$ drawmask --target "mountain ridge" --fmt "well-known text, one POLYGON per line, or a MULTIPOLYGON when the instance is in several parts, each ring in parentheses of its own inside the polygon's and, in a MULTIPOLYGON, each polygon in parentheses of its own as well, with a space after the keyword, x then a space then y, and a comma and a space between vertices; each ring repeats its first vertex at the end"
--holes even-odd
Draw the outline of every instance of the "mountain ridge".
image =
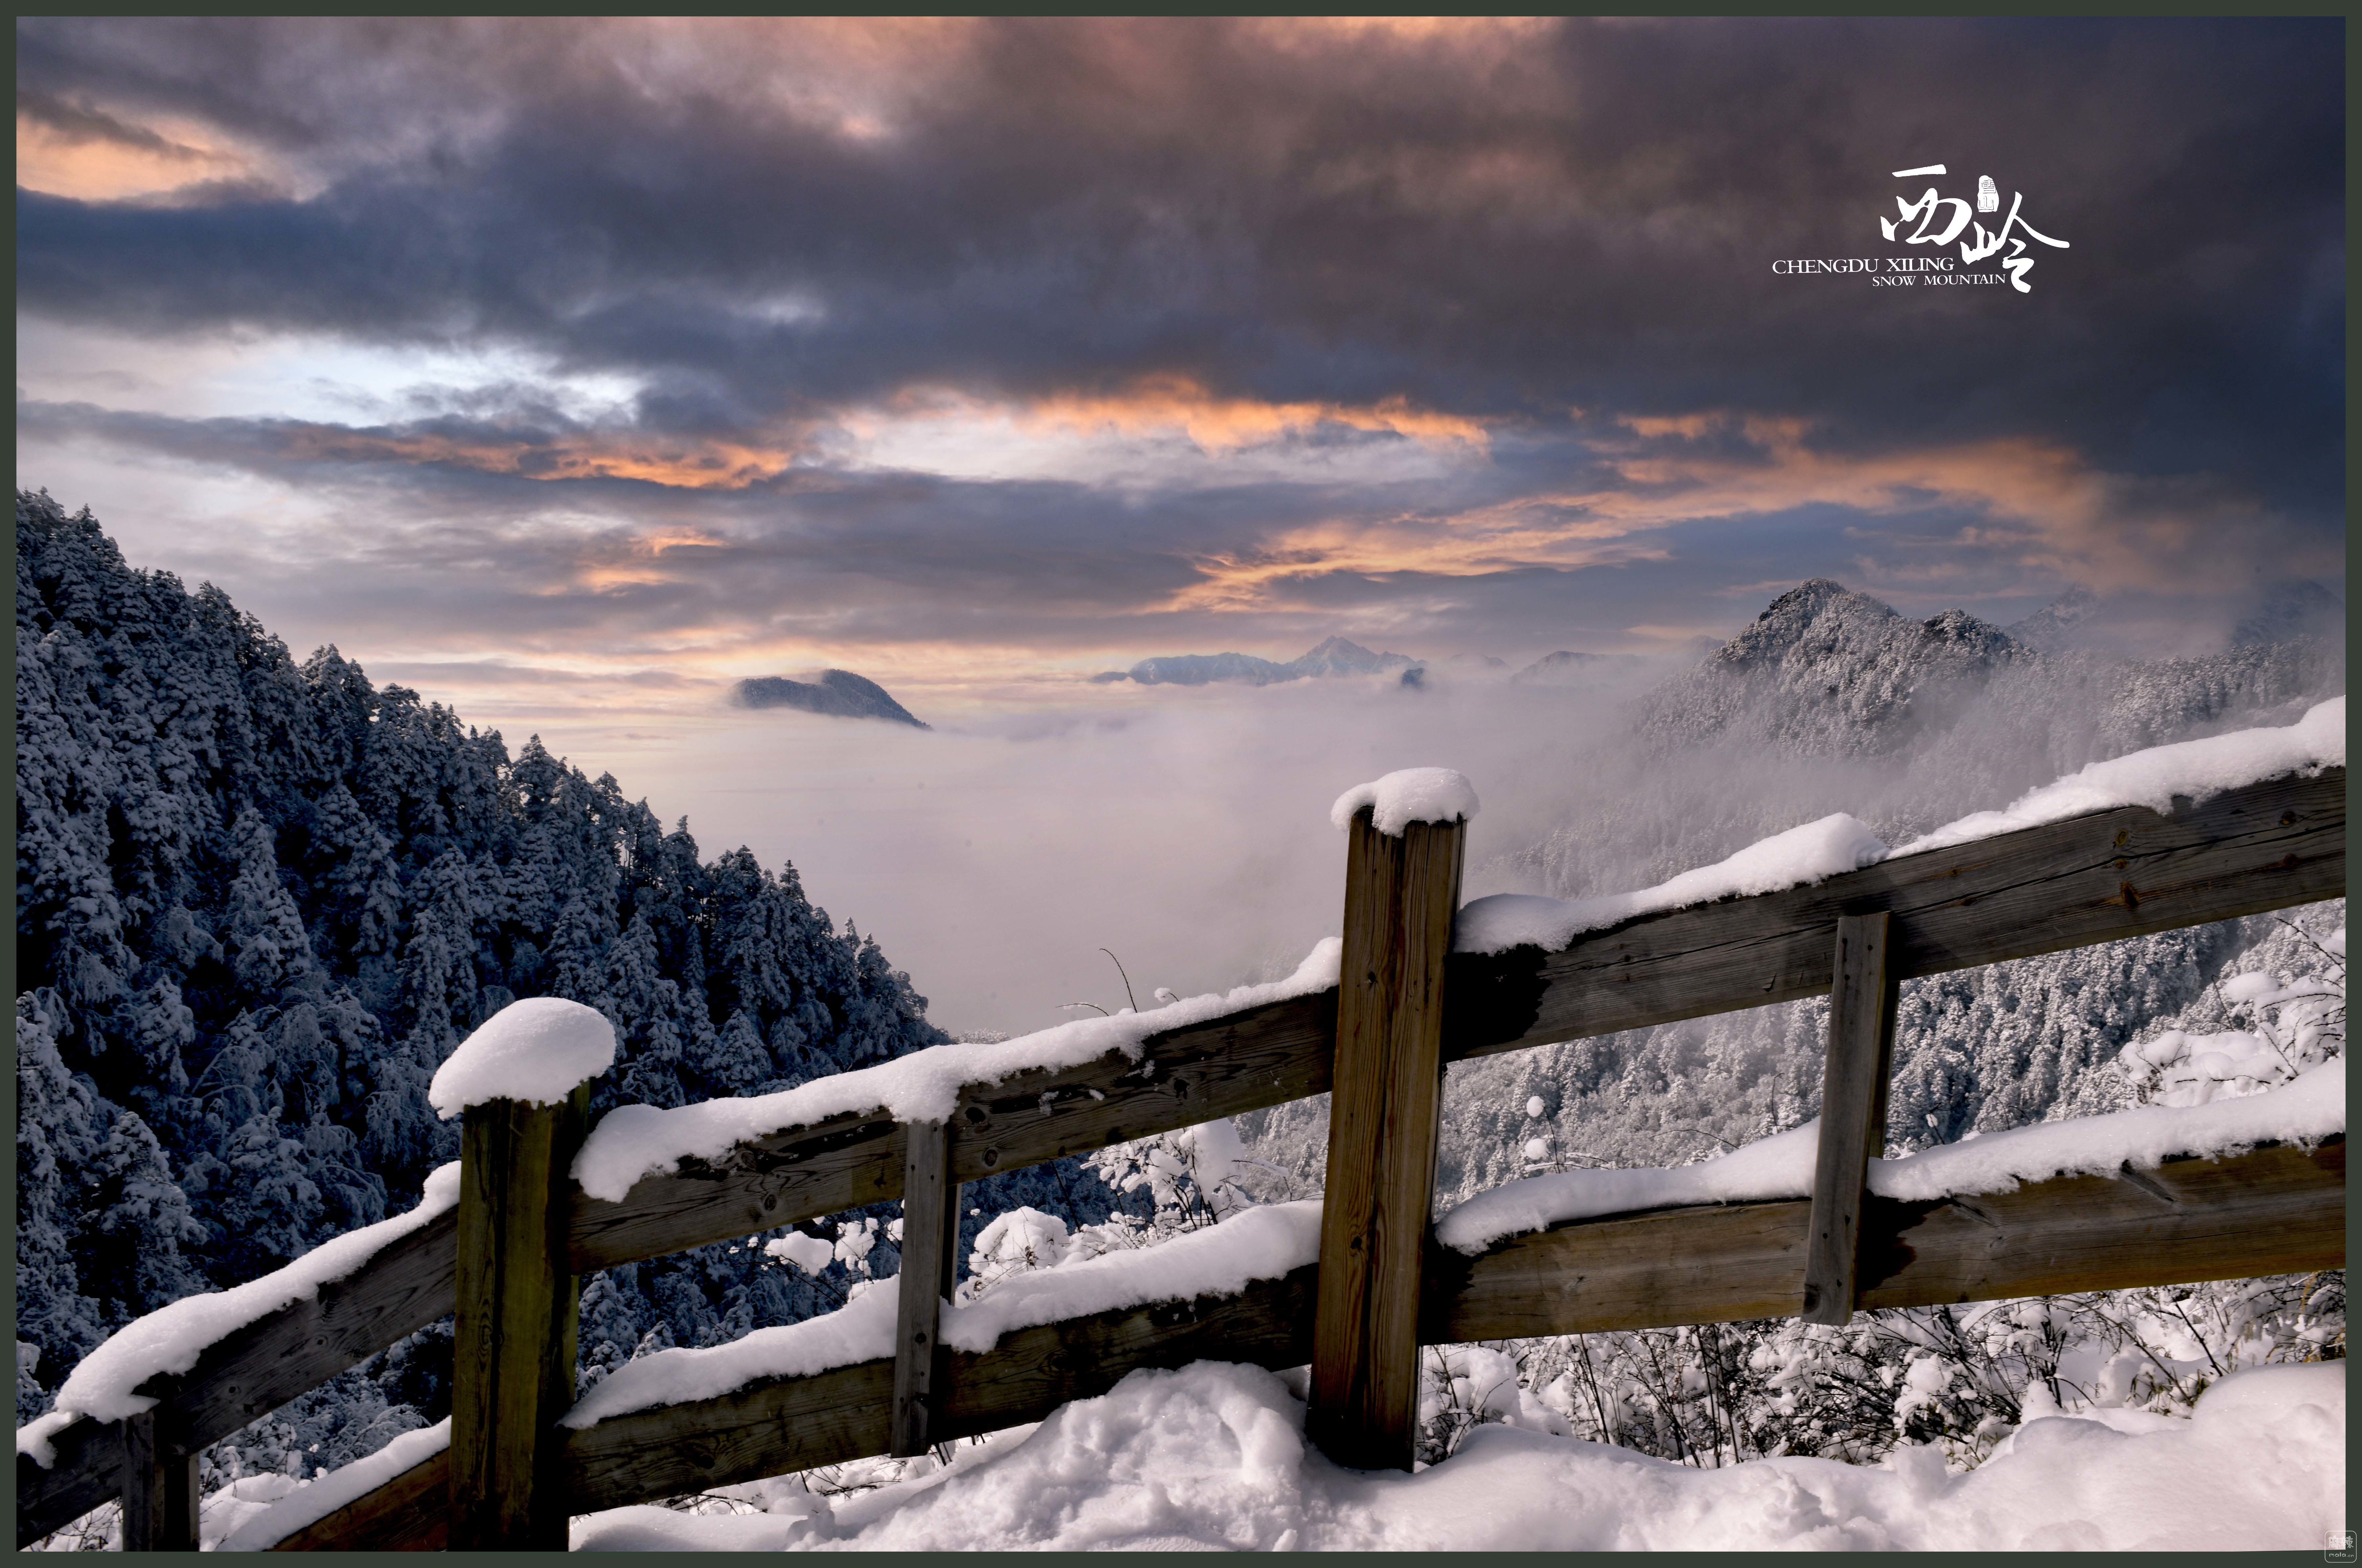
POLYGON ((915 717, 878 684, 848 669, 832 668, 821 672, 818 681, 807 682, 781 677, 759 677, 742 679, 731 690, 733 704, 755 710, 785 707, 829 716, 889 720, 928 731, 932 727, 915 717))
POLYGON ((1284 663, 1231 651, 1217 654, 1158 656, 1141 660, 1125 671, 1105 671, 1092 678, 1094 684, 1129 680, 1143 685, 1197 685, 1233 681, 1261 686, 1309 678, 1407 669, 1424 661, 1394 652, 1378 653, 1333 635, 1297 658, 1284 663))

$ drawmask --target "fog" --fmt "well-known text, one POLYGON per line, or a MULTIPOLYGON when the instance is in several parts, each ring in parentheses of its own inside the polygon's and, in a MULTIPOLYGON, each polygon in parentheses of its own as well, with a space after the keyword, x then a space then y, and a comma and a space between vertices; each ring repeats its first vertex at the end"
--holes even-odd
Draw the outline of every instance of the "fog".
POLYGON ((814 902, 875 938, 930 1000, 930 1017, 948 1030, 1022 1032, 1077 1016, 1059 1003, 1127 1004, 1123 984, 1102 945, 1119 956, 1142 1005, 1161 985, 1186 995, 1283 976, 1341 922, 1344 838, 1327 820, 1331 801, 1352 785, 1402 767, 1449 766, 1469 775, 1483 803, 1471 829, 1466 896, 1540 887, 1498 863, 1568 818, 1567 779, 1590 772, 1585 756, 1620 731, 1619 701, 1664 675, 1667 666, 1635 662, 1579 688, 1541 688, 1428 674, 1428 690, 1407 690, 1393 679, 1335 678, 1261 688, 1077 686, 1070 701, 928 714, 934 730, 782 711, 719 710, 623 733, 560 723, 540 725, 545 743, 592 775, 609 770, 668 824, 685 814, 705 858, 744 843, 771 869, 791 860, 814 902))
POLYGON ((607 770, 669 825, 685 816, 705 858, 745 844, 774 871, 791 861, 815 903, 876 938, 949 1031, 1026 1032, 1077 1015, 1061 1004, 1126 1005, 1117 955, 1141 1004, 1161 986, 1187 995, 1282 977, 1341 922, 1344 838, 1327 822, 1330 804, 1350 786, 1400 767, 1443 765, 1469 775, 1483 803, 1471 829, 1464 897, 1523 890, 1568 897, 1646 886, 1836 810, 1852 812, 1891 843, 1973 811, 1995 807, 2100 757, 2227 727, 2292 722, 2309 702, 2344 689, 2342 646, 2305 643, 2194 662, 2133 664, 2090 652, 2039 659, 1959 687, 1928 680, 1870 731, 1852 731, 1812 689, 1744 695, 1683 676, 1695 654, 1581 667, 1556 687, 1430 664, 1420 690, 1390 677, 1332 677, 1264 687, 1055 683, 909 694, 933 729, 781 710, 592 711, 568 703, 501 715, 513 739, 530 730, 591 776, 607 770), (1643 724, 1634 700, 1651 690, 1657 715, 1643 724))

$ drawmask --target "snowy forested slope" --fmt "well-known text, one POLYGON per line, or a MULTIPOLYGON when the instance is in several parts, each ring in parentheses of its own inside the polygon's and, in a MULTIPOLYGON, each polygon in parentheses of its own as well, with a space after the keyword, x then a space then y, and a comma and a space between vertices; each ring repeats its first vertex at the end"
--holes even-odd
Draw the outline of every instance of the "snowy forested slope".
MULTIPOLYGON (((669 833, 609 776, 592 781, 530 740, 517 752, 400 686, 377 687, 331 646, 303 662, 220 592, 128 567, 95 520, 21 492, 17 500, 18 1418, 38 1414, 80 1356, 119 1323, 182 1295, 250 1280, 331 1236, 412 1207, 428 1169, 456 1155, 457 1130, 427 1107, 426 1080, 461 1036, 515 996, 547 994, 588 1002, 613 1021, 623 1052, 596 1101, 664 1104, 789 1086, 942 1042, 918 995, 873 943, 810 904, 791 866, 772 872, 742 850, 706 860, 683 823, 669 833)), ((591 1376, 643 1344, 710 1342, 835 1305, 824 1285, 716 1246, 598 1277, 585 1287, 581 1344, 591 1376)), ((447 1411, 448 1327, 410 1340, 240 1438, 253 1465, 337 1463, 447 1411)), ((1104 1219, 1109 1195, 1080 1170, 1003 1178, 1020 1200, 1053 1203, 1080 1182, 1081 1218, 1104 1219)))

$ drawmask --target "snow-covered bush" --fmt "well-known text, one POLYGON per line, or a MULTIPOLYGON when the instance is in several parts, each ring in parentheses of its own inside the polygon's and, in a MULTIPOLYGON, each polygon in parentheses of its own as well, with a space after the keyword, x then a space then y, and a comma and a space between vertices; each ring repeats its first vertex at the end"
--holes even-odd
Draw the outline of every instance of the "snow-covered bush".
POLYGON ((1120 1194, 1145 1194, 1153 1205, 1153 1214, 1142 1217, 1152 1231, 1203 1228, 1253 1205, 1259 1200, 1239 1183, 1244 1166, 1257 1163, 1246 1160, 1243 1144, 1233 1123, 1227 1118, 1113 1146, 1085 1157, 1084 1163, 1120 1194))
POLYGON ((2125 1046, 2121 1056, 2124 1070, 2144 1102, 2182 1107, 2263 1092, 2343 1054, 2345 1011, 2345 932, 2343 924, 2319 939, 2295 922, 2279 922, 2290 937, 2277 955, 2295 958, 2293 968, 2259 967, 2231 976, 2214 988, 2222 1011, 2239 1027, 2210 1032, 2171 1029, 2125 1046))

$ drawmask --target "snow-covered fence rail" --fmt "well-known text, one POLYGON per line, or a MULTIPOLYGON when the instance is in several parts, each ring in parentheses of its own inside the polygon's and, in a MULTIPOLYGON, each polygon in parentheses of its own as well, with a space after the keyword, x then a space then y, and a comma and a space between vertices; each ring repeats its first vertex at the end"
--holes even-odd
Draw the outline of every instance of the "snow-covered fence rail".
MULTIPOLYGON (((1783 1001, 1831 989, 1839 917, 1886 913, 1893 982, 2341 896, 2345 874, 2343 767, 2224 790, 2167 813, 2128 806, 1896 856, 1809 885, 1638 915, 1543 945, 1451 954, 1444 965, 1440 1056, 1447 1061, 1783 1001)), ((1333 985, 1140 1033, 1093 1059, 956 1079, 944 1132, 951 1180, 963 1181, 1330 1090, 1339 997, 1333 985)), ((610 1198, 567 1191, 562 1250, 573 1275, 903 1196, 906 1128, 883 1105, 812 1117, 657 1162, 610 1198)), ((458 1219, 445 1213, 380 1250, 344 1276, 221 1334, 177 1373, 138 1385, 154 1399, 155 1465, 165 1467, 454 1309, 458 1219)), ((1183 1346, 1188 1353, 1301 1365, 1309 1304, 1272 1284, 1222 1302, 1181 1303, 1116 1315, 1149 1328, 1032 1327, 995 1351, 945 1363, 934 1438, 1010 1424, 1183 1346), (1279 1317, 1259 1331, 1265 1298, 1279 1317)), ((893 1386, 890 1360, 876 1399, 856 1366, 749 1399, 774 1413, 700 1437, 680 1413, 663 1421, 683 1460, 638 1466, 657 1477, 712 1454, 712 1475, 753 1476, 811 1463, 827 1430, 866 1453, 888 1447, 893 1386)), ((2335 1185, 2305 1187, 2287 1217, 2255 1229, 2205 1230, 2209 1201, 2174 1204, 2175 1238, 2127 1241, 2127 1269, 2171 1281, 2317 1266, 2329 1213, 2343 1259, 2342 1143, 2335 1185)), ((127 1480, 123 1421, 87 1417, 47 1422, 18 1459, 18 1543, 54 1530, 113 1496, 154 1495, 155 1467, 127 1480)), ((1780 1229, 1769 1203, 1615 1223, 1672 1226, 1704 1297, 1650 1283, 1637 1298, 1661 1303, 1652 1323, 1706 1320, 1717 1278, 1759 1280, 1737 1318, 1794 1309, 1804 1288, 1803 1256, 1747 1274, 1740 1254, 1780 1229), (1757 1242, 1716 1240, 1732 1224, 1760 1226, 1757 1242)), ((1981 1201, 1915 1224, 1951 1227, 1993 1263, 1978 1290, 2022 1295, 2057 1274, 2006 1262, 2023 1250, 1973 1213, 1981 1201)), ((1870 1262, 1891 1243, 1936 1256, 1872 1199, 1860 1217, 1861 1273, 1846 1292, 1866 1307, 1903 1304, 1870 1262)), ((1482 1325, 1520 1320, 1505 1309, 1433 1306, 1451 1262, 1426 1282, 1420 1339, 1462 1340, 1537 1331, 1482 1325)), ((1507 1245, 1500 1254, 1548 1273, 1551 1246, 1578 1247, 1585 1282, 1615 1273, 1590 1251, 1611 1232, 1587 1220, 1507 1245)), ((303 1533, 309 1544, 359 1544, 390 1496, 444 1496, 412 1474, 303 1533)), ((564 1441, 568 1507, 610 1496, 590 1456, 609 1442, 645 1455, 616 1429, 564 1441)), ((1478 1260, 1453 1301, 1482 1298, 1512 1265, 1478 1260)), ((2125 1219, 2114 1211, 2088 1222, 2113 1235, 2125 1219)), ((2114 1203, 2140 1184, 2099 1182, 2114 1203)), ((2235 1189, 2248 1166, 2215 1161, 2235 1189)), ((1587 1305, 1554 1331, 1587 1323, 1587 1305)))
MULTIPOLYGON (((179 1452, 192 1454, 454 1310, 457 1215, 445 1207, 416 1228, 384 1244, 345 1278, 330 1281, 212 1340, 184 1373, 156 1376, 138 1383, 138 1392, 159 1402, 151 1414, 164 1441, 179 1452)), ((42 1434, 55 1459, 45 1467, 20 1444, 17 1468, 17 1542, 20 1547, 76 1519, 125 1490, 124 1422, 82 1417, 42 1434)))
MULTIPOLYGON (((1864 1219, 1865 1307, 1906 1307, 2338 1266, 2344 1262, 2344 1139, 2307 1148, 2268 1147, 2234 1157, 2169 1160, 2133 1181, 2079 1174, 1956 1198, 1873 1199, 1864 1219)), ((1445 1343, 1779 1316, 1794 1311, 1802 1295, 1811 1203, 1794 1200, 1676 1208, 1571 1221, 1496 1243, 1473 1258, 1435 1248, 1424 1287, 1419 1340, 1445 1343)), ((617 1414, 563 1435, 568 1507, 581 1512, 629 1506, 886 1452, 896 1358, 881 1355, 801 1376, 754 1376, 723 1395, 617 1414)), ((1064 1402, 1105 1393, 1131 1371, 1214 1358, 1285 1369, 1310 1360, 1317 1269, 1307 1245, 1301 1265, 1239 1290, 1070 1318, 1003 1335, 988 1353, 952 1352, 934 1431, 941 1441, 1043 1419, 1064 1402)), ((275 1543, 280 1550, 436 1548, 447 1544, 447 1455, 437 1452, 373 1492, 275 1543)))

